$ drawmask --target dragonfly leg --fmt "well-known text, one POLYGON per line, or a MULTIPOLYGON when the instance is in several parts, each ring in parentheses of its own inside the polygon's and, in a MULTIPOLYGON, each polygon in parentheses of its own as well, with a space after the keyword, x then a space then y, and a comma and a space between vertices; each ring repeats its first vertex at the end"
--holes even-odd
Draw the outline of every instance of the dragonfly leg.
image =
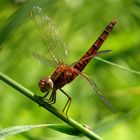
POLYGON ((43 99, 45 99, 49 93, 49 91, 47 92, 46 93, 43 97, 43 99))
POLYGON ((50 91, 46 92, 46 94, 41 98, 44 100, 48 102, 49 104, 51 97, 51 95, 49 98, 45 98, 48 96, 49 92, 50 91))
POLYGON ((50 103, 50 104, 54 104, 56 101, 56 90, 53 90, 49 99, 50 103))
POLYGON ((66 92, 61 89, 59 89, 61 92, 65 94, 68 98, 68 99, 62 111, 63 113, 66 109, 66 115, 67 115, 71 102, 71 98, 66 92))

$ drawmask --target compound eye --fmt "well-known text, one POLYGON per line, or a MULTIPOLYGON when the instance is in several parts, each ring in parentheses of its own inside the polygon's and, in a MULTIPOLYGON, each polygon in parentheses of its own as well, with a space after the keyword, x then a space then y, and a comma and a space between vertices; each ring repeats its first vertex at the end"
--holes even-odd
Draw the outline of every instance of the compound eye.
POLYGON ((43 78, 39 81, 39 87, 42 92, 46 92, 52 90, 53 88, 53 80, 52 82, 51 78, 47 77, 43 78))
POLYGON ((48 80, 47 78, 47 82, 46 80, 45 84, 48 90, 52 90, 53 88, 53 82, 50 77, 48 80))

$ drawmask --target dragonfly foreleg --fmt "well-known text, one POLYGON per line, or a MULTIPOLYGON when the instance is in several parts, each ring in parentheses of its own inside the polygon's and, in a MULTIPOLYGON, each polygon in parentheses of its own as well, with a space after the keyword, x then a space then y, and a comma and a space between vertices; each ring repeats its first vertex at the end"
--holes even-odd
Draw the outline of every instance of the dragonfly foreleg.
POLYGON ((63 113, 66 109, 66 116, 69 109, 71 102, 71 98, 66 92, 61 89, 59 89, 61 92, 65 94, 68 98, 68 99, 62 111, 63 113))
POLYGON ((43 95, 43 99, 44 99, 48 96, 49 92, 48 90, 44 96, 43 95))
POLYGON ((53 90, 49 99, 49 103, 52 104, 54 104, 56 101, 56 90, 53 90))
POLYGON ((49 98, 45 98, 48 96, 49 92, 50 91, 46 92, 46 94, 41 98, 43 99, 49 103, 50 104, 54 104, 56 101, 56 90, 53 90, 53 91, 50 96, 49 98))

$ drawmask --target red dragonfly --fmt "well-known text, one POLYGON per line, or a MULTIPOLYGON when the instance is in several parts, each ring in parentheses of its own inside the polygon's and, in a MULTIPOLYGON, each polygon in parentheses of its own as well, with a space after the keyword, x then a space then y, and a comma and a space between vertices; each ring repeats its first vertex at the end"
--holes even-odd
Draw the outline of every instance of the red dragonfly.
POLYGON ((52 60, 49 60, 41 55, 37 53, 33 53, 33 56, 43 63, 45 63, 53 65, 55 64, 57 66, 54 72, 53 72, 51 76, 47 76, 43 78, 39 81, 39 87, 42 92, 46 95, 42 98, 47 100, 50 104, 54 104, 56 101, 56 92, 58 89, 67 96, 68 99, 64 107, 62 112, 66 112, 66 116, 69 109, 71 102, 71 98, 62 88, 62 87, 71 82, 79 75, 80 75, 88 81, 92 88, 98 96, 102 99, 106 106, 107 106, 112 109, 112 105, 109 101, 101 92, 97 87, 93 80, 82 72, 82 71, 87 65, 92 58, 97 55, 106 52, 108 52, 108 50, 98 52, 98 50, 109 34, 112 30, 117 21, 114 19, 109 23, 102 33, 95 42, 89 49, 81 58, 80 60, 75 62, 70 65, 67 65, 63 63, 63 59, 67 54, 66 46, 62 39, 58 30, 56 29, 54 24, 50 17, 49 17, 43 13, 42 9, 39 7, 33 7, 31 11, 30 10, 30 15, 34 23, 38 26, 42 33, 44 38, 44 40, 47 45, 47 47, 48 51, 52 58, 52 60), (50 97, 47 99, 46 98, 50 92, 51 91, 50 97))

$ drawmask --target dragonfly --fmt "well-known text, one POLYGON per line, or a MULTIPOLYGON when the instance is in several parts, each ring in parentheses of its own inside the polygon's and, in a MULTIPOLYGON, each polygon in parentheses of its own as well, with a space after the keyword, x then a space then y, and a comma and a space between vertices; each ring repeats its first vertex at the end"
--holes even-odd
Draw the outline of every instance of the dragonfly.
POLYGON ((80 75, 82 77, 87 80, 87 81, 91 87, 104 103, 104 104, 112 110, 113 110, 113 107, 111 103, 102 93, 98 88, 93 80, 88 76, 82 72, 84 68, 85 68, 92 58, 103 53, 109 52, 109 50, 99 51, 98 51, 101 46, 108 36, 112 30, 117 21, 116 19, 113 19, 105 28, 101 34, 93 44, 81 58, 73 63, 69 65, 64 63, 64 60, 67 55, 67 48, 64 41, 63 40, 60 33, 56 27, 56 26, 52 19, 46 14, 44 12, 40 7, 33 7, 30 11, 30 15, 33 21, 41 32, 43 37, 46 44, 47 51, 48 51, 51 57, 51 59, 49 59, 40 54, 36 52, 33 53, 33 56, 37 59, 42 63, 49 65, 55 66, 55 69, 51 75, 52 76, 46 76, 42 78, 41 79, 38 84, 41 91, 42 92, 46 94, 42 98, 47 101, 49 104, 53 104, 56 102, 56 98, 57 90, 59 90, 67 97, 67 101, 62 111, 64 113, 67 115, 72 99, 69 95, 69 94, 65 92, 62 88, 67 84, 71 83, 76 77, 80 75))

